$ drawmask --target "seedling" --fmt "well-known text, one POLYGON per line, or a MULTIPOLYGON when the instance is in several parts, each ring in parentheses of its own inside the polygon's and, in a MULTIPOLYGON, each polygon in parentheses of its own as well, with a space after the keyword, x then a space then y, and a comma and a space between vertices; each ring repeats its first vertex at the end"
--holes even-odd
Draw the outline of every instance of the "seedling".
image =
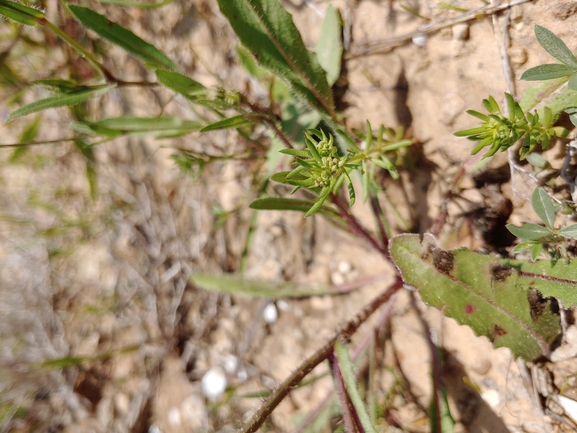
POLYGON ((565 239, 577 239, 577 224, 573 224, 562 228, 555 228, 555 215, 559 210, 559 206, 554 204, 547 192, 542 188, 536 188, 533 192, 531 201, 533 209, 540 219, 544 224, 544 226, 533 223, 526 223, 520 227, 510 224, 507 225, 507 229, 514 235, 524 241, 515 246, 512 251, 513 254, 530 251, 532 260, 535 260, 546 250, 553 259, 563 258, 564 260, 569 261, 565 239))

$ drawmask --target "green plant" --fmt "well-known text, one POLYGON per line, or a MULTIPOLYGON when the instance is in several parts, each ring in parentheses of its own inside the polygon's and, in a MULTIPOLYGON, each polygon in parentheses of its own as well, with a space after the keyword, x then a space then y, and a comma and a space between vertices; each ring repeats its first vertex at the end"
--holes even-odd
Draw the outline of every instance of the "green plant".
MULTIPOLYGON (((148 135, 161 140, 194 133, 229 129, 238 131, 240 145, 233 150, 196 151, 177 148, 172 158, 183 171, 197 178, 210 163, 237 160, 260 162, 252 204, 252 210, 290 210, 324 217, 336 226, 361 238, 399 269, 392 284, 342 327, 337 334, 307 360, 273 392, 240 431, 256 431, 284 397, 320 363, 328 359, 340 403, 341 417, 349 431, 377 431, 372 392, 361 393, 347 341, 369 317, 407 283, 418 289, 425 301, 470 327, 478 334, 490 337, 496 346, 509 347, 514 355, 529 360, 550 352, 550 345, 560 333, 559 319, 551 307, 553 297, 562 300, 566 307, 577 305, 574 291, 577 280, 574 269, 564 262, 501 259, 462 249, 448 251, 441 248, 432 235, 401 234, 392 238, 377 196, 381 189, 376 178, 384 169, 393 180, 399 179, 400 153, 413 143, 402 128, 395 130, 381 125, 376 135, 368 121, 364 132, 350 131, 336 109, 331 88, 341 71, 342 44, 335 42, 341 31, 339 15, 333 8, 327 14, 316 54, 306 48, 290 15, 277 0, 219 0, 220 10, 228 19, 243 46, 236 49, 241 63, 269 89, 267 104, 255 103, 240 91, 218 87, 210 88, 179 72, 179 67, 167 55, 125 28, 86 7, 69 4, 67 9, 81 25, 136 57, 155 74, 156 82, 121 80, 100 61, 98 56, 48 20, 42 11, 7 0, 0 0, 0 14, 21 24, 41 27, 55 35, 88 61, 92 73, 85 81, 75 76, 37 80, 29 83, 50 88, 54 95, 17 108, 7 117, 10 121, 51 108, 70 107, 72 140, 87 161, 87 171, 94 178, 94 146, 120 137, 148 135), (90 100, 129 86, 149 87, 161 85, 184 98, 201 112, 195 120, 167 116, 147 117, 120 116, 93 120, 86 104, 90 100), (349 210, 356 200, 354 174, 360 175, 364 200, 370 202, 379 236, 374 235, 349 210), (290 185, 296 197, 266 197, 268 179, 290 185), (291 157, 291 171, 276 172, 282 155, 291 157), (272 140, 263 142, 255 129, 263 125, 272 140), (348 190, 348 203, 343 196, 343 186, 348 190)), ((482 120, 481 126, 456 133, 478 142, 473 154, 489 146, 485 158, 522 142, 521 158, 527 157, 539 147, 548 148, 554 138, 565 137, 569 131, 554 125, 559 113, 577 106, 570 91, 576 87, 577 62, 562 42, 547 30, 538 26, 538 41, 563 64, 531 69, 524 74, 523 79, 564 79, 570 89, 552 97, 542 109, 535 106, 543 101, 533 93, 519 103, 506 93, 507 113, 503 113, 493 96, 483 101, 488 114, 470 110, 469 114, 482 120)), ((537 189, 533 195, 533 207, 545 225, 508 226, 513 234, 527 240, 513 249, 513 254, 529 248, 535 260, 546 244, 559 245, 561 257, 568 258, 563 238, 577 238, 576 227, 555 228, 555 207, 544 190, 537 189)), ((329 293, 327 289, 247 280, 239 276, 218 277, 199 274, 192 276, 193 284, 206 289, 265 296, 298 298, 329 293)), ((436 343, 431 339, 433 393, 429 413, 432 431, 451 432, 454 425, 440 371, 442 356, 436 343)), ((27 128, 19 148, 35 143, 38 117, 27 128)), ((58 358, 53 365, 64 366, 95 360, 87 358, 58 358)), ((217 215, 223 223, 226 214, 217 215)), ((386 423, 386 413, 379 421, 386 423)))
POLYGON ((553 138, 565 138, 570 132, 561 126, 554 126, 559 113, 565 110, 572 116, 577 100, 572 92, 577 90, 577 60, 562 40, 549 30, 536 24, 535 34, 541 46, 561 63, 541 65, 525 71, 521 76, 521 80, 532 81, 555 80, 548 88, 541 86, 529 92, 521 103, 516 102, 511 94, 505 94, 507 109, 503 114, 495 99, 490 96, 482 102, 488 114, 468 109, 467 113, 480 119, 482 123, 480 127, 459 131, 454 135, 467 137, 471 140, 480 142, 473 150, 474 155, 485 147, 490 146, 484 157, 493 156, 499 150, 504 151, 522 140, 520 155, 522 160, 539 145, 545 150, 549 148, 553 138), (559 92, 540 109, 530 113, 529 109, 542 102, 545 97, 553 94, 555 89, 561 89, 566 83, 568 88, 559 92))
POLYGON ((562 228, 555 228, 555 213, 559 210, 559 206, 555 206, 546 191, 542 188, 536 188, 533 193, 531 202, 534 210, 545 226, 532 223, 527 223, 519 227, 509 224, 507 226, 508 230, 523 241, 515 246, 511 252, 514 254, 530 250, 532 259, 536 260, 539 255, 546 249, 552 259, 559 258, 569 261, 565 239, 577 239, 577 224, 573 224, 562 228))

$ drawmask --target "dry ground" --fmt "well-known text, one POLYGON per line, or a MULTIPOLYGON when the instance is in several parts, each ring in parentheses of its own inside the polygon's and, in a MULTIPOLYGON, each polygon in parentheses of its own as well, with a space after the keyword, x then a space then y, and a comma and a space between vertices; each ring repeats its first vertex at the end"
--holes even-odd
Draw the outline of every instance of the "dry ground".
MULTIPOLYGON (((118 139, 97 147, 98 197, 90 199, 83 158, 70 143, 34 147, 16 164, 9 163, 10 151, 1 150, 0 315, 0 431, 189 432, 233 431, 261 402, 241 395, 274 386, 331 337, 339 326, 387 286, 394 274, 390 266, 361 240, 337 231, 317 216, 304 220, 300 214, 260 213, 248 257, 246 274, 270 280, 340 284, 374 276, 373 282, 340 297, 319 297, 279 304, 277 322, 265 323, 263 312, 270 301, 203 292, 187 281, 193 272, 237 272, 252 213, 245 207, 252 197, 256 166, 244 163, 216 164, 195 179, 181 175, 170 158, 174 146, 200 149, 235 148, 237 137, 228 131, 159 142, 141 138, 118 139), (201 378, 214 367, 227 376, 229 392, 214 402, 203 397, 201 378), (80 356, 78 365, 41 367, 42 361, 80 356)), ((402 172, 402 183, 383 180, 394 231, 426 232, 438 215, 442 196, 460 166, 469 159, 471 144, 452 134, 473 124, 465 109, 480 109, 483 98, 509 91, 521 96, 528 85, 517 80, 523 70, 551 60, 535 41, 532 28, 538 23, 552 30, 571 47, 577 46, 577 2, 569 0, 533 0, 485 18, 441 27, 418 46, 408 37, 399 42, 394 37, 412 32, 427 23, 403 9, 398 1, 332 1, 341 11, 349 37, 345 67, 340 82, 346 123, 360 130, 368 118, 373 125, 408 126, 423 148, 416 167, 402 172), (512 67, 512 83, 502 72, 507 63, 512 67)), ((429 431, 425 413, 430 393, 428 328, 435 329, 446 351, 446 378, 458 430, 477 433, 574 431, 576 425, 564 415, 542 410, 546 405, 531 388, 531 368, 570 397, 575 397, 573 346, 566 344, 567 358, 528 367, 514 360, 506 349, 493 350, 490 343, 421 304, 414 293, 402 292, 374 319, 382 324, 383 370, 376 376, 391 393, 389 421, 406 432, 429 431)), ((235 38, 213 0, 177 1, 153 12, 98 6, 111 17, 160 47, 193 77, 204 84, 250 90, 255 99, 262 90, 236 65, 235 38)), ((441 240, 446 246, 496 249, 483 240, 483 209, 492 211, 505 196, 514 202, 513 223, 535 219, 526 203, 534 181, 517 172, 494 187, 480 187, 471 177, 464 180, 465 205, 453 206, 441 240)), ((170 114, 192 119, 196 115, 184 101, 158 88, 117 91, 93 104, 94 116, 170 114)), ((332 391, 331 379, 326 377, 295 392, 274 412, 269 430, 288 432, 332 391)), ((26 52, 17 44, 10 55, 23 73, 37 79, 66 60, 61 47, 26 52)), ((285 0, 308 46, 315 45, 327 1, 285 0)), ((147 70, 114 47, 105 64, 127 79, 153 78, 147 70)), ((57 139, 70 133, 65 109, 43 113, 42 139, 57 139)), ((407 0, 402 3, 435 22, 456 17, 458 12, 440 9, 437 1, 407 0)), ((22 122, 0 126, 2 143, 17 141, 22 122)), ((354 211, 363 222, 373 224, 365 205, 359 204, 354 211)), ((560 144, 546 155, 555 164, 562 158, 564 150, 560 144)), ((451 1, 464 9, 483 6, 480 0, 451 1)), ((502 154, 490 162, 492 170, 508 164, 502 154)), ((56 2, 46 3, 48 14, 59 20, 56 2)), ((22 31, 41 41, 47 36, 27 27, 22 31)), ((363 328, 354 343, 361 344, 370 332, 363 328)), ((41 92, 27 92, 27 101, 42 97, 41 92)), ((14 108, 3 105, 3 116, 14 108)))

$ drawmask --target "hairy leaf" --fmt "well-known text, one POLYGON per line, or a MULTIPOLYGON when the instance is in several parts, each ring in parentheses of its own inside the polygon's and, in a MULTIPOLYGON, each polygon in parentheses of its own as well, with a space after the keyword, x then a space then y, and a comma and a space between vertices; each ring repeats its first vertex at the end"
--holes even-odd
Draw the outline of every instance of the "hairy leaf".
POLYGON ((185 120, 174 117, 133 117, 124 116, 105 119, 95 122, 83 121, 85 122, 74 122, 72 127, 82 132, 87 133, 91 132, 111 137, 122 135, 151 135, 157 138, 170 138, 184 135, 199 130, 202 126, 201 122, 193 120, 185 120))
MULTIPOLYGON (((274 197, 264 198, 253 201, 250 205, 251 209, 262 210, 287 210, 303 212, 309 212, 312 207, 316 205, 315 201, 290 198, 274 197)), ((318 208, 318 212, 326 216, 337 217, 339 216, 337 211, 326 205, 323 205, 318 208)))
POLYGON ((0 0, 0 16, 4 16, 22 24, 33 26, 37 24, 39 19, 44 17, 44 13, 41 11, 15 2, 4 0, 0 0))
POLYGON ((238 275, 219 275, 196 273, 191 276, 192 283, 205 290, 259 297, 269 297, 277 299, 284 298, 301 298, 313 296, 332 294, 338 294, 338 292, 322 285, 315 285, 311 284, 306 286, 292 283, 275 283, 265 280, 245 279, 238 275))
POLYGON ((226 16, 242 44, 250 51, 261 66, 277 74, 286 81, 294 91, 314 108, 329 116, 334 117, 334 104, 332 94, 324 72, 315 55, 307 50, 303 42, 300 34, 293 22, 291 16, 284 8, 278 0, 218 0, 221 12, 226 16))
POLYGON ((69 4, 67 5, 78 21, 86 27, 92 30, 102 37, 119 46, 131 54, 139 58, 148 64, 154 67, 172 70, 178 70, 177 66, 163 53, 152 45, 146 42, 127 29, 111 21, 104 16, 97 13, 85 7, 69 4))
POLYGON ((129 7, 141 9, 153 9, 161 7, 174 2, 175 0, 165 0, 158 2, 143 2, 135 1, 113 0, 97 0, 98 2, 106 4, 112 4, 118 6, 125 7, 129 7))
POLYGON ((100 86, 96 86, 76 91, 60 94, 33 102, 22 107, 14 111, 8 116, 7 121, 33 113, 52 108, 75 105, 96 97, 103 95, 116 86, 116 84, 110 84, 112 85, 100 86))
POLYGON ((205 86, 188 77, 176 72, 157 69, 155 73, 159 82, 174 91, 190 99, 195 97, 199 94, 206 90, 205 86))
POLYGON ((544 64, 529 69, 522 74, 520 79, 523 80, 528 81, 549 80, 568 76, 577 72, 577 66, 571 66, 563 64, 544 64))
POLYGON ((342 34, 341 18, 339 12, 329 3, 322 26, 320 37, 316 47, 316 53, 320 64, 326 72, 328 84, 332 86, 336 82, 340 75, 341 67, 341 62, 343 50, 342 41, 342 34))
POLYGON ((560 236, 571 239, 577 239, 577 224, 573 224, 571 225, 566 227, 559 230, 558 233, 560 236))
POLYGON ((367 408, 361 397, 361 394, 357 386, 357 382, 354 370, 354 365, 351 360, 348 350, 338 339, 335 343, 335 354, 338 360, 345 384, 347 392, 355 409, 356 413, 365 433, 376 433, 377 431, 371 420, 367 410, 367 408))
POLYGON ((446 251, 438 247, 433 236, 427 233, 421 242, 419 235, 397 235, 391 240, 390 247, 391 256, 400 271, 405 282, 418 290, 426 303, 442 310, 444 314, 472 328, 477 335, 487 336, 496 347, 508 347, 515 356, 520 356, 526 360, 532 360, 542 354, 549 355, 549 346, 560 332, 559 318, 552 310, 550 296, 561 298, 566 307, 577 304, 577 269, 574 265, 570 272, 569 266, 563 263, 516 261, 475 253, 466 249, 446 251))
POLYGON ((205 132, 219 130, 224 129, 239 128, 253 123, 253 121, 248 119, 243 115, 238 115, 233 117, 220 120, 205 126, 199 132, 205 132))
POLYGON ((551 199, 547 193, 543 188, 536 188, 532 194, 532 206, 534 210, 537 214, 541 220, 549 229, 553 229, 555 220, 555 209, 553 203, 551 199))
POLYGON ((511 224, 507 224, 506 227, 513 235, 519 238, 535 241, 545 239, 552 235, 552 231, 547 228, 533 223, 527 223, 520 227, 511 224))
POLYGON ((552 56, 564 64, 570 66, 577 67, 577 60, 570 50, 563 41, 552 32, 543 26, 537 25, 535 27, 535 34, 538 41, 543 48, 552 56))

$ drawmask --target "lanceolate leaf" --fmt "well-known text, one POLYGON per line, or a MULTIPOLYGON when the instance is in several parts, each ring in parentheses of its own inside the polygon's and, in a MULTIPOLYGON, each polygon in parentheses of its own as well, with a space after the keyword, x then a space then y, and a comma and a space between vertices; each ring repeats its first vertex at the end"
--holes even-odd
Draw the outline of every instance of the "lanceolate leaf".
POLYGON ((88 133, 92 132, 112 137, 119 135, 151 135, 160 138, 174 137, 184 135, 194 131, 198 131, 202 126, 201 122, 193 120, 185 120, 174 117, 131 117, 123 116, 119 117, 105 119, 95 122, 77 122, 73 124, 74 128, 82 132, 88 133))
POLYGON ((143 9, 152 9, 162 7, 177 0, 165 0, 157 2, 142 2, 134 1, 112 0, 96 0, 101 3, 117 5, 123 7, 129 7, 143 9))
POLYGON ((564 64, 577 67, 577 60, 570 50, 563 41, 552 32, 544 27, 536 24, 535 29, 535 34, 538 41, 543 48, 552 56, 564 64))
MULTIPOLYGON (((253 201, 250 205, 251 209, 262 210, 287 210, 303 212, 309 212, 312 207, 316 205, 315 201, 288 198, 276 197, 272 197, 268 198, 264 198, 253 201)), ((323 205, 318 208, 318 213, 333 217, 339 217, 338 212, 328 206, 323 205)))
POLYGON ((334 294, 338 294, 338 292, 321 285, 300 285, 292 283, 275 283, 265 280, 245 279, 238 275, 222 275, 202 274, 196 273, 191 276, 192 282, 197 286, 205 290, 260 297, 283 298, 301 298, 320 295, 334 294))
POLYGON ((219 121, 207 125, 200 130, 200 132, 205 132, 218 130, 225 129, 237 128, 251 124, 253 121, 247 119, 246 116, 240 115, 229 118, 223 119, 219 121))
POLYGON ((552 310, 550 296, 561 298, 566 307, 577 304, 577 267, 569 271, 570 266, 559 261, 553 266, 549 260, 534 263, 497 258, 472 252, 465 249, 446 251, 438 247, 432 235, 426 234, 421 242, 419 235, 399 235, 392 239, 390 245, 391 256, 401 273, 405 282, 418 290, 425 302, 439 309, 462 324, 469 325, 477 335, 484 335, 491 339, 496 347, 508 347, 515 356, 520 356, 527 360, 532 360, 542 354, 549 355, 551 344, 560 331, 559 318, 552 310))
POLYGON ((532 223, 527 223, 520 227, 511 224, 507 224, 506 227, 512 234, 519 238, 534 241, 545 239, 553 234, 548 228, 532 223))
POLYGON ((555 220, 555 211, 553 203, 551 199, 547 193, 543 188, 536 188, 532 194, 532 206, 534 210, 537 214, 541 220, 549 229, 553 229, 555 220))
POLYGON ((178 70, 177 66, 163 53, 153 46, 123 27, 109 20, 104 16, 97 13, 87 8, 75 5, 69 4, 68 7, 81 24, 94 31, 102 37, 126 50, 128 52, 154 67, 172 70, 178 70))
POLYGON ((355 409, 360 422, 365 433, 376 433, 377 431, 372 423, 365 404, 362 399, 357 384, 356 377, 354 371, 354 366, 351 360, 347 349, 338 339, 335 343, 335 354, 338 360, 339 364, 344 380, 347 391, 355 409))
POLYGON ((547 80, 559 78, 567 76, 573 74, 577 71, 577 66, 570 66, 562 64, 543 64, 525 71, 521 76, 521 80, 532 81, 543 80, 547 80))
POLYGON ((33 26, 37 24, 39 18, 44 18, 44 14, 43 12, 16 2, 8 1, 4 0, 0 0, 0 16, 4 16, 23 24, 33 26))
POLYGON ((50 108, 75 105, 95 97, 103 95, 116 86, 116 84, 110 84, 112 85, 101 86, 97 86, 67 93, 60 94, 37 101, 33 102, 18 109, 13 112, 8 116, 7 121, 9 121, 18 117, 41 111, 50 108))
POLYGON ((577 224, 572 224, 572 225, 565 227, 558 231, 558 234, 563 237, 573 239, 577 239, 577 224))
POLYGON ((176 72, 157 69, 155 72, 159 82, 172 90, 188 98, 192 98, 193 99, 206 90, 205 86, 190 78, 176 72))
POLYGON ((286 11, 278 0, 218 0, 220 9, 229 21, 241 42, 253 55, 261 66, 277 74, 289 83, 293 90, 313 107, 328 116, 335 118, 333 97, 324 72, 315 55, 307 50, 290 14, 286 11))
POLYGON ((320 37, 316 47, 316 53, 320 64, 326 72, 329 85, 333 85, 340 76, 342 55, 343 51, 342 40, 342 34, 341 18, 339 12, 329 3, 322 26, 320 37))

